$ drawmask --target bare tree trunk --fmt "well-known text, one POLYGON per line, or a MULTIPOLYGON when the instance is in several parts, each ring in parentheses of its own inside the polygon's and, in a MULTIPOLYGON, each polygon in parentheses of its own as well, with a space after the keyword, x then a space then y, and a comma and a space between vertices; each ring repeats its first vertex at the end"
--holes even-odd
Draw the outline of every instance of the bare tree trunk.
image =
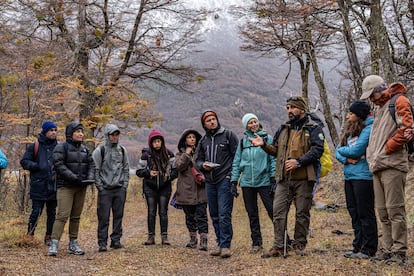
POLYGON ((350 64, 350 68, 354 79, 353 84, 356 97, 359 99, 362 94, 362 87, 363 73, 360 66, 354 41, 349 20, 349 6, 347 0, 338 0, 337 2, 340 9, 340 12, 342 19, 343 26, 342 31, 344 39, 345 46, 347 53, 348 60, 350 64))
POLYGON ((339 138, 333 119, 329 103, 329 101, 325 85, 321 75, 317 61, 315 50, 312 44, 308 44, 308 49, 314 75, 314 77, 318 87, 321 101, 323 108, 323 113, 332 141, 335 147, 339 142, 339 138))
POLYGON ((389 46, 389 39, 387 31, 382 18, 381 4, 381 0, 372 0, 371 5, 370 3, 371 12, 370 16, 366 24, 368 28, 369 32, 369 41, 371 48, 371 69, 372 73, 376 74, 380 74, 380 70, 382 67, 385 79, 389 82, 395 81, 396 74, 392 57, 389 46))

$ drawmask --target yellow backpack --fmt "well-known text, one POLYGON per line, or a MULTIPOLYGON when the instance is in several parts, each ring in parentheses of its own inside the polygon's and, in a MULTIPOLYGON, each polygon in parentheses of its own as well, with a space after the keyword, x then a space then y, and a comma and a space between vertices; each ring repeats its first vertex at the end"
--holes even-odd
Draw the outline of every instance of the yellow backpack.
POLYGON ((320 173, 320 177, 323 177, 327 175, 332 168, 333 164, 332 162, 331 155, 328 143, 327 142, 325 138, 324 143, 324 150, 322 155, 320 159, 321 166, 320 173))

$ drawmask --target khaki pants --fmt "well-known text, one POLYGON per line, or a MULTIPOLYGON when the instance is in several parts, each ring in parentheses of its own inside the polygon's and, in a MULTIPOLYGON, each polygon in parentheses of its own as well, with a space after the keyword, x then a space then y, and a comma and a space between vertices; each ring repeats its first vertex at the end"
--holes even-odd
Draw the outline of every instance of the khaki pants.
POLYGON ((405 193, 406 173, 393 169, 387 169, 374 173, 374 183, 375 205, 382 228, 382 249, 388 252, 405 254, 407 250, 407 229, 405 205, 405 193))
POLYGON ((54 224, 51 238, 55 240, 60 240, 64 230, 65 224, 69 218, 69 239, 73 240, 77 239, 78 235, 79 226, 80 218, 82 212, 85 199, 86 191, 86 187, 61 187, 57 189, 57 210, 56 219, 54 224))
POLYGON ((291 202, 293 201, 296 208, 295 226, 294 235, 295 244, 306 246, 307 242, 307 235, 309 230, 310 218, 310 211, 312 203, 312 199, 313 183, 306 180, 292 180, 288 183, 285 181, 279 183, 275 192, 275 197, 273 203, 273 214, 274 236, 274 248, 280 249, 283 248, 284 242, 284 233, 285 225, 287 222, 286 218, 290 208, 291 202))

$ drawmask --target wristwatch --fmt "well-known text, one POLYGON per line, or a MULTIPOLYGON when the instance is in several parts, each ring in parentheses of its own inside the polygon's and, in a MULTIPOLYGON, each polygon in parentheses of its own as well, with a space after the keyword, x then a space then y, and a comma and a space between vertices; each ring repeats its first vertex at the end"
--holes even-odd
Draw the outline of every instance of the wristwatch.
POLYGON ((297 168, 300 168, 301 166, 300 162, 297 160, 296 161, 297 168))

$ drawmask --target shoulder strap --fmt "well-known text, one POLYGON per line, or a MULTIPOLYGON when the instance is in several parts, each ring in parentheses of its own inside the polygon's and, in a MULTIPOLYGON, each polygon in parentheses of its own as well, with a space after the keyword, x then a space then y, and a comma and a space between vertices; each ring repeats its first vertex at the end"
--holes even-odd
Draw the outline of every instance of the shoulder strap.
POLYGON ((395 114, 395 103, 398 97, 402 95, 398 93, 398 94, 393 95, 390 101, 389 106, 389 110, 390 114, 392 117, 394 121, 396 121, 395 114))
POLYGON ((105 148, 102 144, 100 147, 101 159, 102 162, 104 160, 105 152, 105 148))
MULTIPOLYGON (((100 147, 101 159, 103 162, 105 154, 105 149, 104 145, 101 145, 100 147)), ((124 147, 120 145, 122 153, 123 158, 125 154, 125 150, 124 147)))
POLYGON ((35 160, 36 158, 38 153, 39 147, 39 143, 38 139, 37 139, 34 144, 34 154, 33 156, 35 160))
POLYGON ((241 137, 240 142, 241 151, 243 151, 244 147, 244 143, 243 142, 244 138, 242 138, 241 137))
MULTIPOLYGON (((389 110, 390 114, 395 122, 396 122, 395 114, 396 110, 396 104, 395 106, 396 101, 399 96, 405 96, 399 93, 394 95, 393 96, 390 101, 389 106, 389 110)), ((413 107, 410 102, 411 113, 413 117, 414 115, 414 111, 413 107)))

